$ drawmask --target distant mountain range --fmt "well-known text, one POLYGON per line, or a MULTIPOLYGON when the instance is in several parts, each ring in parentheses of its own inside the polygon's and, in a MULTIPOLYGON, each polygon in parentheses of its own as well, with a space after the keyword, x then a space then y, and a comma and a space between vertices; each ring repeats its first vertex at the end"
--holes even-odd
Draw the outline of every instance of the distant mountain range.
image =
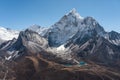
MULTIPOLYGON (((30 60, 32 59, 33 63, 36 58, 39 62, 39 59, 42 64, 46 63, 44 64, 52 65, 51 62, 55 65, 51 66, 58 66, 62 67, 56 69, 62 71, 61 70, 64 66, 68 68, 69 69, 74 69, 69 72, 63 74, 67 75, 76 69, 81 70, 80 64, 81 60, 84 64, 88 64, 83 68, 87 67, 91 69, 85 72, 86 76, 88 73, 89 75, 86 77, 90 76, 93 78, 82 78, 82 76, 77 76, 80 78, 71 79, 67 78, 63 79, 58 76, 59 80, 77 80, 94 80, 119 80, 120 78, 120 72, 119 74, 120 68, 119 70, 120 64, 120 33, 114 32, 116 31, 106 32, 104 29, 94 18, 90 17, 85 17, 85 18, 80 16, 75 9, 74 9, 69 12, 69 13, 65 15, 57 22, 50 27, 42 27, 38 25, 34 25, 29 27, 25 30, 20 32, 18 31, 7 29, 1 27, 0 30, 0 44, 1 42, 0 49, 0 55, 4 60, 13 61, 17 62, 20 69, 20 64, 26 63, 25 67, 32 64, 27 64, 26 59, 26 55, 30 60), (93 74, 94 72, 94 68, 99 69, 99 67, 104 69, 106 70, 100 69, 104 72, 99 71, 97 72, 95 71, 99 75, 93 74), (71 68, 67 67, 68 64, 71 68), (90 75, 89 73, 90 70, 93 70, 91 71, 90 75), (75 67, 75 66, 79 66, 80 67, 75 67), (94 75, 96 77, 92 77, 94 75), (91 66, 95 65, 94 66, 94 67, 91 66)), ((58 78, 53 78, 49 75, 46 74, 46 76, 49 76, 49 79, 37 78, 39 74, 37 72, 35 76, 36 80, 54 80, 58 78)), ((76 72, 72 75, 81 75, 76 72)), ((50 70, 47 66, 46 69, 50 70)), ((40 67, 42 65, 36 65, 38 66, 40 67)), ((21 80, 18 77, 17 80, 21 80)), ((33 80, 35 79, 27 79, 29 80, 33 80)), ((53 69, 57 70, 55 69, 57 68, 51 68, 53 69)), ((21 71, 19 74, 22 74, 21 71)), ((25 77, 24 80, 27 80, 25 77)), ((63 72, 59 72, 57 73, 61 73, 63 72)), ((21 77, 21 75, 17 76, 21 77)), ((35 70, 36 68, 36 66, 35 65, 35 70)), ((41 72, 40 74, 43 75, 41 72)), ((23 67, 22 64, 21 67, 23 67)), ((84 74, 84 70, 83 73, 84 74)))
POLYGON ((13 38, 17 38, 19 34, 19 31, 8 29, 10 28, 6 28, 0 27, 0 43, 4 42, 5 41, 12 40, 13 38))

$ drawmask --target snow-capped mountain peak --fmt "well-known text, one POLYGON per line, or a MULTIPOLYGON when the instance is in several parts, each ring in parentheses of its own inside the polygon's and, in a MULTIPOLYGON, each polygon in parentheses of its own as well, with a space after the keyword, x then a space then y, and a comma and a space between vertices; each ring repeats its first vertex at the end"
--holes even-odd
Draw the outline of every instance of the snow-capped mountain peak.
POLYGON ((80 19, 83 19, 82 15, 81 17, 80 15, 76 10, 74 7, 71 11, 70 9, 70 12, 65 15, 68 16, 73 16, 80 19))
POLYGON ((97 35, 98 34, 102 35, 104 32, 104 30, 94 18, 90 17, 82 18, 79 14, 75 9, 72 9, 69 13, 61 18, 58 22, 51 26, 48 32, 48 40, 51 42, 49 42, 50 44, 48 45, 52 46, 56 46, 54 47, 58 46, 57 47, 65 43, 66 43, 66 41, 73 37, 75 34, 79 32, 79 36, 80 35, 84 33, 89 34, 93 32, 94 29, 96 33, 97 31, 97 35))
POLYGON ((74 8, 69 12, 74 13, 76 13, 77 12, 75 8, 74 8))

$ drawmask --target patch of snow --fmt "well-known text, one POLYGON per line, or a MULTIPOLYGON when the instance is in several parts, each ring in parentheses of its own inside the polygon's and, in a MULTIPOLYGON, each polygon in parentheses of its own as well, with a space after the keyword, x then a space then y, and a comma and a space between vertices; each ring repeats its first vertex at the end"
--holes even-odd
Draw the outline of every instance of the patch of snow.
POLYGON ((12 56, 6 57, 5 55, 5 60, 9 60, 13 57, 12 56))
POLYGON ((57 47, 57 51, 64 51, 65 49, 64 45, 60 45, 62 46, 57 47))
POLYGON ((11 55, 14 53, 14 50, 10 50, 12 51, 7 51, 8 54, 11 55))

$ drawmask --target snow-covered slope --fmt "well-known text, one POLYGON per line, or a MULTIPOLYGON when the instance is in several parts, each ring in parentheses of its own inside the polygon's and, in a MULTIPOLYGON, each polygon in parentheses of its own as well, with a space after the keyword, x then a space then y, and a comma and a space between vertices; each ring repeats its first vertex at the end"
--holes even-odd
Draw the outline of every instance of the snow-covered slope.
POLYGON ((14 38, 17 38, 19 34, 19 31, 8 29, 1 27, 0 28, 0 39, 4 41, 11 40, 14 38))

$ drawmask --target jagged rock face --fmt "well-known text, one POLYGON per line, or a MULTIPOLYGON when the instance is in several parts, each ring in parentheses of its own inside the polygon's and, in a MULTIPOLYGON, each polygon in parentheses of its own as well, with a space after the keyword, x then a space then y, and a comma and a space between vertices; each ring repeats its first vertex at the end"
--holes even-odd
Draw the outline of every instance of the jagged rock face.
POLYGON ((112 31, 106 34, 107 37, 104 37, 108 39, 106 40, 109 40, 112 44, 119 45, 120 45, 120 33, 114 32, 116 31, 112 31))
POLYGON ((7 46, 7 49, 8 53, 15 57, 17 56, 17 57, 21 55, 25 55, 26 53, 25 52, 27 51, 33 53, 38 53, 43 50, 47 48, 48 48, 48 44, 47 40, 42 37, 37 33, 33 31, 26 29, 28 30, 22 31, 21 31, 18 38, 16 42, 8 48, 7 46))
POLYGON ((48 45, 47 41, 48 40, 46 40, 35 32, 34 32, 30 30, 26 30, 26 31, 21 32, 19 38, 23 40, 22 41, 24 45, 24 46, 30 43, 31 42, 38 44, 42 47, 47 47, 48 46, 47 43, 48 45), (27 43, 26 44, 26 42, 27 42, 27 43))
POLYGON ((15 43, 17 39, 13 38, 13 39, 2 43, 0 46, 1 51, 2 50, 6 50, 10 47, 15 43))
POLYGON ((94 48, 91 56, 90 56, 95 62, 95 60, 99 62, 99 63, 103 63, 107 65, 111 65, 109 66, 113 65, 111 66, 117 66, 115 65, 120 66, 118 63, 120 60, 120 46, 117 46, 112 44, 108 41, 103 38, 101 38, 97 39, 96 43, 97 41, 96 46, 93 46, 96 48, 94 48))
POLYGON ((69 42, 64 46, 69 47, 69 51, 70 50, 72 55, 76 56, 76 58, 83 58, 87 60, 92 60, 92 61, 100 63, 105 65, 120 66, 118 63, 120 60, 120 46, 114 45, 104 38, 99 36, 95 36, 95 34, 93 37, 87 36, 81 39, 81 37, 79 40, 79 38, 73 41, 69 42))
POLYGON ((8 52, 7 52, 10 47, 16 42, 16 39, 14 37, 13 39, 2 43, 0 46, 0 57, 4 58, 5 59, 9 59, 11 57, 9 53, 8 55, 8 52))

